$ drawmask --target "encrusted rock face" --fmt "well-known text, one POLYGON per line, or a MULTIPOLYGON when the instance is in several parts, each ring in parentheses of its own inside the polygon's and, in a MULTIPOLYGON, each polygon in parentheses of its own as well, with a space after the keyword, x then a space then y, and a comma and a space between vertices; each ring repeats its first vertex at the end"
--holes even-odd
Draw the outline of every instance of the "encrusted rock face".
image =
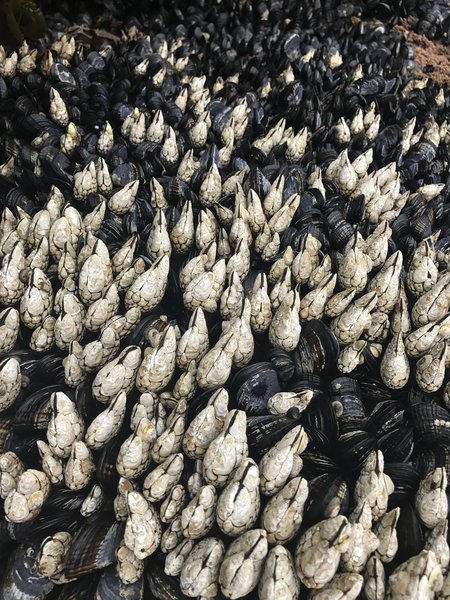
MULTIPOLYGON (((2 575, 0 597, 9 600, 231 598, 290 599, 306 598, 450 598, 447 489, 450 470, 450 316, 449 232, 448 228, 449 98, 447 87, 417 71, 414 54, 403 33, 409 27, 419 36, 446 39, 450 10, 443 3, 335 2, 198 2, 160 7, 116 2, 81 13, 81 24, 72 28, 69 13, 47 15, 48 33, 39 42, 24 41, 16 50, 0 45, 0 493, 3 509, 0 523, 10 556, 2 575)), ((30 9, 25 2, 5 3, 12 25, 30 9)))

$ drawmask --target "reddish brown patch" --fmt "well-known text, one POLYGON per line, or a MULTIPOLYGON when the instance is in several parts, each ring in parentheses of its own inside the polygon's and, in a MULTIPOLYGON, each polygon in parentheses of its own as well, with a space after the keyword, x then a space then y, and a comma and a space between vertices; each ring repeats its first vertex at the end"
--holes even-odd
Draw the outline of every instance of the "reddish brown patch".
POLYGON ((393 29, 403 35, 406 40, 415 49, 415 59, 418 66, 418 71, 422 77, 429 77, 440 84, 450 83, 450 46, 441 43, 435 40, 431 40, 426 37, 411 30, 411 24, 408 19, 400 19, 400 22, 393 29))

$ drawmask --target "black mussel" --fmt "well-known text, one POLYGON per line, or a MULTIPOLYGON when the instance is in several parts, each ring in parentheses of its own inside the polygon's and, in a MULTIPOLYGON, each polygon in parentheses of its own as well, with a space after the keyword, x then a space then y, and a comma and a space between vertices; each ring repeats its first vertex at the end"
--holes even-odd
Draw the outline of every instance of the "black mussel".
POLYGON ((377 442, 375 437, 366 431, 353 431, 344 434, 339 437, 337 441, 336 453, 339 458, 340 462, 347 471, 358 471, 363 465, 368 456, 376 447, 377 442))
POLYGON ((99 580, 96 592, 96 599, 101 600, 115 600, 118 598, 125 598, 128 600, 141 600, 144 596, 144 584, 142 576, 136 582, 128 584, 124 584, 119 577, 116 567, 109 567, 103 571, 99 580))
POLYGON ((125 523, 116 521, 114 513, 102 512, 94 515, 83 524, 73 537, 66 559, 64 573, 67 578, 76 578, 81 576, 106 567, 116 562, 116 551, 123 537, 125 523))
POLYGON ((437 467, 445 467, 448 478, 450 475, 450 444, 446 443, 437 443, 429 447, 418 447, 412 458, 412 462, 420 475, 423 478, 437 467))
POLYGON ((23 401, 16 411, 13 420, 13 429, 16 431, 27 431, 40 430, 44 431, 47 429, 51 415, 51 409, 50 398, 53 393, 64 390, 65 386, 60 384, 56 384, 41 388, 40 390, 35 392, 23 401))
POLYGON ((401 541, 395 559, 398 564, 417 554, 423 549, 424 539, 424 533, 415 511, 413 504, 408 502, 400 508, 400 515, 397 524, 397 537, 401 541))
POLYGON ((309 494, 304 506, 303 521, 303 525, 309 527, 322 520, 338 514, 347 514, 350 502, 350 496, 348 486, 346 482, 339 474, 333 473, 326 473, 315 478, 308 482, 309 494))
POLYGON ((404 409, 400 403, 390 400, 386 400, 376 404, 369 416, 366 425, 367 429, 378 437, 382 436, 387 433, 401 426, 404 420, 404 409))
POLYGON ((405 413, 405 417, 412 425, 414 432, 416 443, 430 445, 450 443, 450 413, 440 406, 432 404, 417 404, 410 407, 405 413))
POLYGON ((339 430, 335 411, 330 398, 324 394, 316 394, 312 399, 302 415, 302 423, 304 426, 306 431, 317 430, 321 432, 329 440, 335 440, 338 436, 339 430))
POLYGON ((377 441, 378 448, 381 450, 386 461, 397 462, 407 461, 410 457, 414 448, 414 435, 412 427, 400 427, 392 430, 379 437, 377 441))
POLYGON ((271 363, 266 362, 249 365, 240 369, 231 382, 230 386, 231 398, 231 402, 236 402, 237 408, 245 410, 248 415, 255 415, 267 413, 267 401, 275 394, 282 390, 281 389, 277 373, 271 363))
POLYGON ((298 373, 326 373, 336 368, 336 362, 339 349, 338 343, 335 335, 323 321, 313 319, 303 323, 301 335, 297 349, 294 353, 298 373))
POLYGON ((176 578, 170 577, 164 572, 163 568, 154 561, 149 561, 145 571, 145 575, 149 590, 155 600, 183 600, 187 597, 182 593, 176 578))
POLYGON ((260 458, 278 441, 288 432, 300 423, 301 413, 295 407, 288 410, 287 413, 280 415, 273 415, 251 416, 247 418, 247 436, 250 454, 256 457, 260 458))
POLYGON ((277 373, 278 377, 283 384, 289 382, 295 374, 295 362, 291 352, 289 353, 279 348, 272 348, 267 351, 267 359, 271 362, 277 373))
POLYGON ((40 576, 36 571, 35 566, 35 560, 39 547, 38 545, 28 545, 26 546, 21 546, 14 551, 9 558, 1 584, 1 596, 3 600, 16 600, 24 598, 28 598, 39 599, 44 598, 51 592, 55 585, 49 578, 40 576))
POLYGON ((413 500, 419 485, 421 477, 417 468, 409 462, 403 462, 399 463, 395 462, 387 462, 384 467, 384 471, 392 480, 394 484, 394 491, 389 497, 389 502, 388 509, 390 510, 398 506, 402 506, 407 502, 413 500))
POLYGON ((361 399, 361 390, 359 384, 356 380, 349 377, 340 377, 333 380, 330 385, 331 398, 332 404, 338 420, 339 430, 342 434, 352 430, 363 429, 366 421, 366 413, 364 404, 361 399))
POLYGON ((321 475, 335 474, 340 473, 340 466, 328 455, 318 450, 312 449, 310 451, 310 442, 306 450, 301 456, 303 463, 301 474, 308 479, 313 479, 321 475))
POLYGON ((95 597, 94 595, 97 587, 98 577, 94 574, 90 574, 61 586, 57 586, 56 595, 52 596, 52 600, 91 600, 95 597))

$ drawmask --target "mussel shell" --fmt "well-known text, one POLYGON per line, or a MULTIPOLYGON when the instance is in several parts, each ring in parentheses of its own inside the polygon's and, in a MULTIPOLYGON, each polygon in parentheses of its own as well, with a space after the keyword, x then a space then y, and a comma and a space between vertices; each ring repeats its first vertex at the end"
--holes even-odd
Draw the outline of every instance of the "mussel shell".
POLYGON ((69 511, 54 513, 47 511, 41 514, 33 521, 33 525, 29 532, 28 539, 35 542, 40 542, 45 538, 61 531, 66 531, 72 534, 75 534, 82 520, 81 514, 77 511, 73 510, 69 511))
POLYGON ((271 348, 267 353, 267 357, 270 361, 275 369, 281 382, 286 383, 290 381, 294 375, 295 371, 295 363, 292 354, 285 351, 279 348, 271 348))
POLYGON ((381 450, 386 461, 395 462, 406 462, 410 457, 414 448, 414 435, 412 427, 400 427, 390 431, 377 439, 378 449, 381 450))
POLYGON ((72 540, 67 556, 64 571, 65 576, 70 579, 78 577, 106 567, 116 562, 116 551, 123 537, 125 523, 116 521, 114 513, 110 512, 102 512, 94 515, 84 523, 82 527, 77 531, 72 540))
POLYGON ((397 428, 402 425, 404 418, 404 410, 401 404, 395 401, 387 400, 379 403, 375 406, 367 420, 366 426, 367 430, 379 437, 397 428))
POLYGON ((425 478, 426 475, 438 467, 444 467, 446 470, 448 479, 450 482, 450 444, 437 444, 426 448, 418 447, 412 458, 412 462, 422 478, 425 478))
POLYGON ((258 459, 262 457, 277 442, 300 422, 301 413, 295 407, 288 410, 286 414, 274 415, 250 416, 247 420, 247 437, 250 455, 258 459))
POLYGON ((13 420, 13 429, 16 431, 46 430, 48 426, 51 416, 51 411, 50 398, 52 393, 65 389, 65 386, 61 384, 55 384, 40 389, 29 396, 23 402, 16 410, 13 420))
POLYGON ((314 449, 310 451, 308 447, 307 449, 301 456, 303 463, 301 474, 309 480, 325 474, 335 474, 340 472, 340 467, 331 457, 326 454, 314 449))
POLYGON ((98 582, 98 577, 94 574, 90 574, 74 581, 57 587, 58 591, 56 595, 52 596, 52 600, 92 600, 94 597, 98 582))
POLYGON ((333 473, 326 473, 309 481, 308 486, 309 490, 308 497, 305 503, 303 517, 303 526, 309 527, 322 520, 340 514, 348 514, 350 499, 350 495, 347 483, 339 474, 333 473))
POLYGON ((417 404, 410 407, 404 414, 413 427, 416 443, 420 443, 432 445, 437 444, 450 444, 450 413, 440 406, 432 404, 417 404))
POLYGON ((418 554, 424 548, 424 534, 423 529, 417 517, 416 512, 412 504, 408 502, 402 506, 397 524, 397 536, 400 543, 395 560, 397 564, 405 561, 409 558, 418 554))
POLYGON ((389 497, 388 511, 398 506, 402 506, 407 502, 413 499, 417 491, 421 477, 418 470, 410 463, 403 462, 399 463, 393 462, 392 463, 386 462, 384 467, 384 471, 392 480, 394 484, 394 491, 389 497))
POLYGON ((383 401, 395 399, 398 395, 382 383, 380 380, 376 379, 365 378, 359 382, 362 393, 363 401, 369 405, 373 405, 383 401))
POLYGON ((38 575, 35 569, 35 559, 39 546, 21 546, 14 551, 9 560, 6 569, 2 582, 1 593, 2 600, 14 600, 43 599, 51 592, 55 585, 49 578, 38 575))
POLYGON ((294 353, 296 363, 297 373, 326 373, 335 370, 337 358, 339 351, 339 345, 336 337, 329 327, 323 322, 319 320, 314 319, 302 322, 302 330, 298 346, 294 353))
POLYGON ((357 381, 349 377, 340 377, 333 380, 330 385, 331 399, 332 403, 339 425, 339 431, 343 433, 364 428, 366 417, 365 407, 361 399, 361 391, 357 381))
POLYGON ((308 435, 312 435, 314 430, 320 430, 329 441, 334 440, 338 437, 339 429, 335 411, 329 397, 324 394, 319 394, 314 396, 307 407, 303 412, 301 421, 308 435))
POLYGON ((144 596, 144 583, 142 577, 132 584, 124 584, 119 577, 116 567, 109 567, 102 572, 98 585, 96 593, 96 600, 117 600, 117 598, 125 598, 128 600, 141 600, 144 596))
POLYGON ((342 435, 338 438, 337 445, 337 453, 341 463, 347 471, 353 471, 361 469, 368 456, 376 447, 376 438, 368 432, 362 431, 353 431, 342 435))
POLYGON ((115 490, 117 486, 120 477, 116 468, 116 461, 122 444, 126 437, 126 432, 122 430, 117 436, 110 440, 100 452, 96 461, 96 474, 97 482, 107 489, 115 490))
POLYGON ((243 410, 249 415, 259 415, 267 413, 267 401, 275 394, 282 390, 281 388, 277 373, 271 363, 267 362, 261 362, 248 365, 239 370, 232 380, 230 386, 231 395, 236 399, 238 409, 243 410))
POLYGON ((153 598, 156 600, 183 600, 187 598, 181 591, 180 587, 176 578, 166 575, 162 567, 154 561, 149 562, 145 572, 146 581, 153 598))

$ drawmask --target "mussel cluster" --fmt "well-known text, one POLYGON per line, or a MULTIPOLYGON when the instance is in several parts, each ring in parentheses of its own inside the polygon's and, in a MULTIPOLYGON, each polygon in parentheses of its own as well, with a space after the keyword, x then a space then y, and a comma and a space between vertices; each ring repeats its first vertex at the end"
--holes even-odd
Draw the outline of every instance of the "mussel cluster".
POLYGON ((450 599, 447 487, 450 465, 450 92, 416 65, 413 48, 392 24, 405 15, 414 30, 445 43, 449 9, 444 2, 342 2, 338 0, 204 1, 151 5, 117 24, 117 1, 106 4, 100 30, 87 14, 76 27, 62 12, 47 16, 47 36, 14 49, 0 46, 0 595, 1 600, 179 600, 183 598, 367 600, 450 599))

